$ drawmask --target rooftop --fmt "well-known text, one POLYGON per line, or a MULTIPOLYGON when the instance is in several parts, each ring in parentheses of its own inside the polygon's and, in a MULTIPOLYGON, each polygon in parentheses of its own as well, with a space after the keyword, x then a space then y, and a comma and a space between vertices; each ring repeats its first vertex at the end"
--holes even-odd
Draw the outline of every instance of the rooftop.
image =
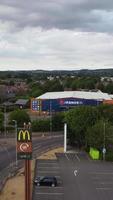
POLYGON ((83 91, 65 91, 61 92, 48 92, 36 98, 39 99, 52 99, 67 98, 77 98, 86 99, 105 100, 110 100, 112 99, 110 95, 106 93, 100 92, 102 91, 95 92, 87 91, 89 92, 83 91))

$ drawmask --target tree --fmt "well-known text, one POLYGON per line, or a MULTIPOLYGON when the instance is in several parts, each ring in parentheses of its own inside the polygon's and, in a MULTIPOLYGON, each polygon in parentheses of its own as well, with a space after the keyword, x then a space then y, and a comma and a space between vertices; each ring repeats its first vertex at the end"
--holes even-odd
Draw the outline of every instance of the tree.
POLYGON ((0 131, 3 127, 4 123, 4 115, 1 111, 0 113, 0 131))
POLYGON ((80 145, 85 145, 85 133, 87 129, 87 127, 94 125, 97 120, 99 117, 96 107, 88 106, 80 106, 82 107, 77 107, 71 110, 66 113, 65 119, 68 125, 69 131, 69 140, 73 143, 77 142, 80 145))
POLYGON ((106 148, 106 159, 109 160, 113 160, 113 152, 112 154, 113 150, 113 125, 111 125, 111 123, 107 121, 105 121, 102 119, 98 121, 91 127, 88 127, 86 134, 86 140, 87 146, 95 148, 99 150, 102 156, 102 149, 105 148, 106 148))
POLYGON ((55 114, 52 118, 52 130, 55 131, 59 131, 63 130, 64 124, 64 113, 57 113, 59 114, 55 114))
POLYGON ((18 110, 20 109, 13 111, 10 115, 9 117, 10 121, 11 124, 13 120, 16 120, 19 127, 23 127, 24 122, 28 123, 29 121, 30 123, 30 118, 26 111, 24 110, 18 110))
POLYGON ((105 88, 105 92, 110 93, 108 94, 113 94, 113 83, 111 82, 112 83, 108 83, 105 88))
POLYGON ((99 114, 101 118, 102 118, 106 121, 108 121, 112 123, 113 125, 113 105, 101 104, 101 105, 97 107, 98 111, 99 114))

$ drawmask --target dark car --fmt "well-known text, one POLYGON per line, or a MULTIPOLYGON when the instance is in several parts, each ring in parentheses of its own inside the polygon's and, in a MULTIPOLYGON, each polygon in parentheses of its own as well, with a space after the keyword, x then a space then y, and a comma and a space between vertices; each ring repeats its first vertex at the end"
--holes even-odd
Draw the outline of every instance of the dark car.
POLYGON ((44 176, 46 177, 41 177, 40 179, 40 177, 35 179, 34 184, 40 186, 50 186, 54 187, 57 186, 57 181, 56 177, 52 176, 51 177, 49 176, 44 176))

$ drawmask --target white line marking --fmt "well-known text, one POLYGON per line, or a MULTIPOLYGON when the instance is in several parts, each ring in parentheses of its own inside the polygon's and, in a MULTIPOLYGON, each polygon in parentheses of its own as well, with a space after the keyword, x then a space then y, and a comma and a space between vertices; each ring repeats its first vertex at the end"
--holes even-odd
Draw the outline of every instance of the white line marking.
POLYGON ((80 159, 77 154, 75 155, 78 161, 80 162, 80 159))
POLYGON ((90 172, 89 174, 102 175, 113 175, 113 173, 107 172, 90 172))
POLYGON ((96 188, 96 190, 112 190, 112 188, 96 188))
POLYGON ((49 170, 54 169, 59 169, 59 167, 52 167, 54 166, 46 167, 47 166, 42 167, 38 166, 38 169, 51 169, 49 170))
POLYGON ((74 175, 76 176, 78 171, 76 170, 74 170, 74 175))
POLYGON ((38 192, 35 194, 42 195, 63 195, 65 193, 44 193, 38 192))
MULTIPOLYGON (((59 188, 59 189, 62 188, 60 189, 64 188, 62 186, 58 186, 56 187, 49 187, 49 189, 51 189, 51 190, 59 188)), ((44 186, 40 187, 40 190, 42 190, 46 188, 47 190, 48 187, 47 186, 44 186)))
POLYGON ((67 155, 66 153, 65 155, 67 159, 68 161, 69 159, 67 155))
POLYGON ((57 162, 53 162, 47 163, 48 162, 43 163, 39 162, 38 165, 54 165, 54 164, 58 165, 58 163, 57 162))
POLYGON ((59 173, 59 171, 45 171, 47 170, 43 171, 45 170, 41 171, 40 169, 39 173, 59 173))
POLYGON ((104 185, 112 185, 113 183, 113 182, 99 182, 99 184, 104 185))

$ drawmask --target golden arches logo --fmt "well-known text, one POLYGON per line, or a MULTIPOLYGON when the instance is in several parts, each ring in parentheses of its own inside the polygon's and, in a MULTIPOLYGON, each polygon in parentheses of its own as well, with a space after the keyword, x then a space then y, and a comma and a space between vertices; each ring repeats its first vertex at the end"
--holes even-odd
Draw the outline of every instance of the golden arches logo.
POLYGON ((23 141, 27 141, 25 140, 30 141, 31 139, 30 132, 27 130, 20 130, 18 134, 18 141, 22 140, 23 141))

